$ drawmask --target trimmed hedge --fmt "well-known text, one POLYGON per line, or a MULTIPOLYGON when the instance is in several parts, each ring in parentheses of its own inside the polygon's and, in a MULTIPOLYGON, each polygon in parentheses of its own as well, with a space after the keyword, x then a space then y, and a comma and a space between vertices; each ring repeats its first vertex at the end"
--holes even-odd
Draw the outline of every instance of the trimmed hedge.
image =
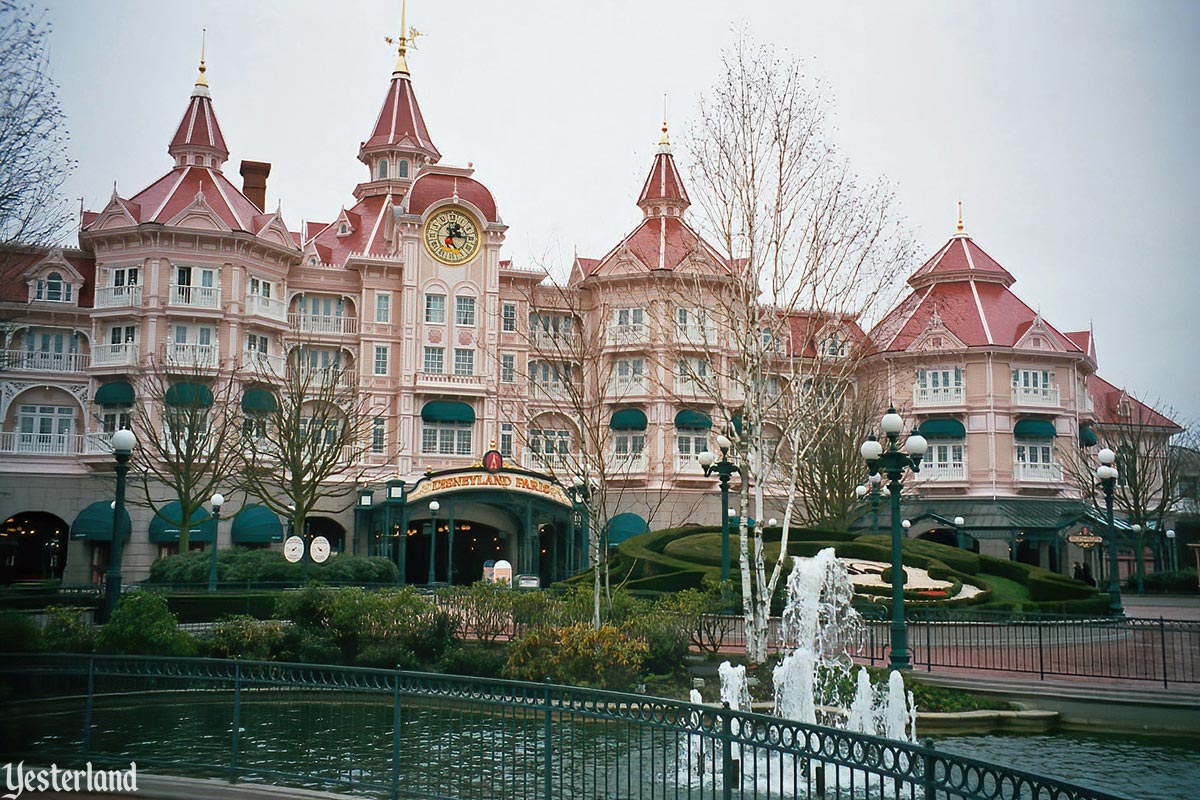
MULTIPOLYGON (((305 564, 287 562, 282 553, 276 550, 234 547, 218 550, 218 584, 241 584, 299 583, 304 580, 305 564)), ((309 564, 307 570, 309 581, 369 584, 395 584, 398 573, 396 565, 386 558, 356 556, 342 553, 332 557, 322 564, 309 564)), ((207 551, 191 551, 157 560, 152 565, 146 583, 207 586, 211 565, 211 553, 207 551)))
MULTIPOLYGON (((907 556, 911 553, 935 559, 960 573, 970 575, 977 574, 981 567, 981 556, 973 552, 921 539, 905 539, 902 544, 902 552, 907 556)), ((858 541, 872 544, 876 544, 890 548, 890 536, 885 534, 871 534, 858 537, 858 541)))
POLYGON ((239 593, 222 592, 214 594, 202 593, 178 593, 156 592, 165 598, 169 610, 178 617, 180 622, 186 623, 215 621, 229 616, 240 615, 262 620, 271 619, 282 591, 239 593))

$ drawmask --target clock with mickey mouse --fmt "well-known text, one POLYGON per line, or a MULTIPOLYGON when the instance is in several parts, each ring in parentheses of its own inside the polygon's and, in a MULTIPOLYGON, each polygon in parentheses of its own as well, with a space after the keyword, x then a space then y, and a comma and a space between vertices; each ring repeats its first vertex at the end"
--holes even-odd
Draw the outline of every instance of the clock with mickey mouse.
POLYGON ((424 228, 424 238, 426 249, 432 257, 441 263, 452 266, 466 264, 477 255, 480 243, 478 224, 470 213, 460 207, 446 207, 435 212, 426 222, 424 228))

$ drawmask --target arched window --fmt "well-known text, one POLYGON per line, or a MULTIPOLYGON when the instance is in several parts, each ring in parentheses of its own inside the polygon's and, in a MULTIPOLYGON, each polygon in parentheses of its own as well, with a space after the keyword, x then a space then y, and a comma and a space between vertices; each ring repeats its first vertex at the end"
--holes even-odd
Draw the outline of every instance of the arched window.
POLYGON ((377 178, 382 180, 387 178, 388 174, 388 161, 385 159, 381 159, 378 164, 377 173, 377 178))
POLYGON ((407 160, 402 160, 398 162, 398 176, 401 178, 407 178, 409 174, 409 166, 407 160))
POLYGON ((60 272, 50 272, 44 280, 38 280, 36 299, 59 302, 70 302, 72 298, 72 285, 64 281, 60 272))

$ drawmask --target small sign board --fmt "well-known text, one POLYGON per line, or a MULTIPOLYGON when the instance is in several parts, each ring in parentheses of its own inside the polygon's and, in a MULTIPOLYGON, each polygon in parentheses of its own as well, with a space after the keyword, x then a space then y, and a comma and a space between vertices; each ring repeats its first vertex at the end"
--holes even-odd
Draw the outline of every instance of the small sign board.
POLYGON ((499 560, 494 564, 493 582, 500 584, 511 585, 513 576, 512 564, 506 560, 499 560))
POLYGON ((495 582, 495 561, 489 559, 483 563, 482 580, 485 582, 490 584, 495 582))
POLYGON ((521 589, 540 589, 540 577, 535 574, 523 574, 516 577, 516 588, 521 589))
POLYGON ((1075 544, 1085 549, 1103 543, 1104 539, 1102 536, 1085 532, 1081 533, 1071 534, 1067 538, 1070 543, 1075 544))
POLYGON ((310 552, 312 559, 315 563, 323 563, 329 558, 331 551, 331 547, 327 538, 323 536, 317 536, 312 541, 310 548, 310 552))
POLYGON ((304 554, 305 546, 301 537, 294 535, 287 538, 284 544, 284 556, 287 561, 293 563, 300 561, 304 554))

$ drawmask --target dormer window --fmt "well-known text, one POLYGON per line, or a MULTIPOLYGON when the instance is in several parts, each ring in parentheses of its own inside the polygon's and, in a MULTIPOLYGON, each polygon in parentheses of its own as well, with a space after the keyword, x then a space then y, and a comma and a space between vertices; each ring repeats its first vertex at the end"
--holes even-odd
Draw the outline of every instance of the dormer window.
POLYGON ((349 231, 349 227, 346 223, 342 223, 339 227, 338 231, 338 235, 343 236, 348 235, 349 231))
POLYGON ((402 160, 398 162, 398 177, 403 178, 407 178, 409 174, 409 165, 407 160, 402 160))
POLYGON ((45 278, 37 280, 35 299, 40 301, 57 302, 72 302, 73 286, 64 280, 62 274, 58 272, 50 272, 45 278))
POLYGON ((377 171, 377 178, 381 180, 388 178, 388 161, 385 159, 381 159, 378 164, 377 171))

